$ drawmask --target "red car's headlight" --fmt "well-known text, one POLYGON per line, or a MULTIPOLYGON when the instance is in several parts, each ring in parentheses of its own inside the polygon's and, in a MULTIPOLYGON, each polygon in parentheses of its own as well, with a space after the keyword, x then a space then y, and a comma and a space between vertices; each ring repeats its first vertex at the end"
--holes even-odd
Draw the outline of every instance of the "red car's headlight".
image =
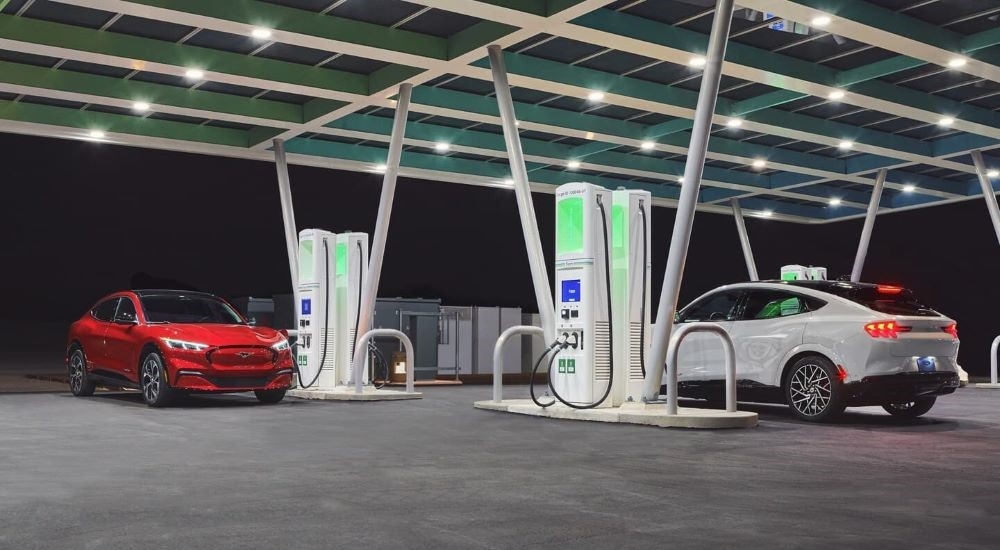
POLYGON ((210 347, 206 344, 198 343, 166 338, 160 338, 169 348, 179 350, 199 352, 197 351, 204 351, 210 347))

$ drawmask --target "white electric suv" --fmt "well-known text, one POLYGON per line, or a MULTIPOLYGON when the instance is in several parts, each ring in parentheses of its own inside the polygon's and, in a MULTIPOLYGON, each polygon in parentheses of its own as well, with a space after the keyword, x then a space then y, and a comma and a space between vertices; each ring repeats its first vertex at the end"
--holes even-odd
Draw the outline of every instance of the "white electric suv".
MULTIPOLYGON (((705 321, 717 323, 727 330, 735 343, 738 397, 743 401, 787 403, 798 418, 822 422, 839 414, 848 406, 882 405, 893 416, 918 417, 931 409, 937 396, 952 393, 959 386, 958 337, 956 322, 919 303, 910 290, 894 286, 830 281, 773 281, 722 286, 700 297, 678 313, 678 323, 705 321)), ((720 397, 724 381, 722 346, 714 334, 692 333, 682 343, 678 357, 679 396, 713 399, 720 397)))

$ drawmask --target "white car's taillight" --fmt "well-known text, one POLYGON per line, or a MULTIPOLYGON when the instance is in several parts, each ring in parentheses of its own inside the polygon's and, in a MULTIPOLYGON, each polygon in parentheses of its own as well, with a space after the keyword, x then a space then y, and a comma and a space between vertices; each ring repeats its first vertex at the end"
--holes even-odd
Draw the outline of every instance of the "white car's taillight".
POLYGON ((878 321, 869 323, 864 326, 864 330, 873 338, 881 338, 896 339, 900 333, 909 332, 911 327, 900 325, 894 321, 878 321))
POLYGON ((959 339, 959 336, 957 328, 957 323, 953 323, 941 328, 941 330, 951 335, 954 339, 959 339))

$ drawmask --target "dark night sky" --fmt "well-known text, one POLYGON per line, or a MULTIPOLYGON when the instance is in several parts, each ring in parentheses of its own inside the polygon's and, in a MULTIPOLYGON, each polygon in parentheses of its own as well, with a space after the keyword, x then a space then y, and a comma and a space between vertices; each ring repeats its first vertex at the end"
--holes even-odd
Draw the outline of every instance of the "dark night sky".
MULTIPOLYGON (((274 166, 266 163, 1 134, 0 148, 4 153, 0 222, 5 294, 0 319, 30 323, 72 321, 103 294, 128 287, 136 271, 184 281, 196 287, 230 297, 287 293, 289 286, 274 166)), ((442 298, 445 304, 518 306, 531 311, 535 306, 513 192, 401 178, 398 187, 379 295, 442 298)), ((998 245, 981 199, 945 206, 883 216, 878 219, 863 280, 900 284, 913 288, 922 300, 960 321, 963 365, 974 374, 988 373, 988 343, 1000 329, 992 312, 1000 297, 998 245)), ((382 176, 291 166, 291 176, 298 228, 319 227, 338 232, 348 230, 372 231, 382 176)), ((827 266, 832 278, 850 271, 861 225, 860 220, 821 226, 805 226, 749 218, 748 226, 761 277, 777 277, 781 265, 795 263, 827 266)), ((731 216, 697 214, 681 302, 721 284, 746 280, 745 267, 731 216)), ((654 303, 659 292, 673 221, 673 210, 657 208, 652 215, 654 303)), ((534 195, 542 239, 551 265, 553 222, 552 195, 534 195)))

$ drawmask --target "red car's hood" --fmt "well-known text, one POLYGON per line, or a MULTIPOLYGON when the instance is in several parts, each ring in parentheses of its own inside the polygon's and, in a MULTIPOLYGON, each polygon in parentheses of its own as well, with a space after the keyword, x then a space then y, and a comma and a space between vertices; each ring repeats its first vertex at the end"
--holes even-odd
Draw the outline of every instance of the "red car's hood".
POLYGON ((275 330, 267 327, 254 327, 243 325, 202 324, 172 324, 161 326, 161 337, 172 338, 189 342, 205 344, 211 346, 256 345, 270 346, 285 338, 275 330))

